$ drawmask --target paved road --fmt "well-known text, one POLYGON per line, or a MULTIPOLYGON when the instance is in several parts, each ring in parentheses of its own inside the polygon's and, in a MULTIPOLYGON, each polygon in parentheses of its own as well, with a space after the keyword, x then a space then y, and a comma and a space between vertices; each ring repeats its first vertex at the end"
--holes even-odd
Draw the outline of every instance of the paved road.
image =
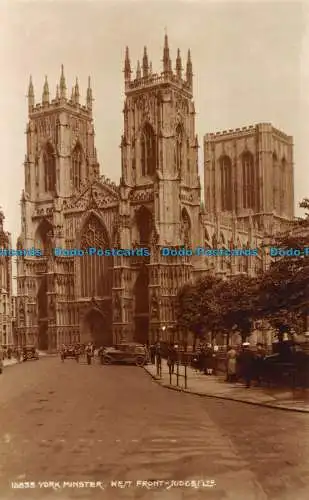
POLYGON ((309 422, 308 415, 261 408, 233 402, 208 399, 182 394, 158 387, 141 368, 117 366, 89 366, 69 360, 62 364, 57 358, 48 358, 6 368, 0 379, 0 498, 4 500, 14 499, 27 500, 68 500, 78 498, 111 500, 123 498, 149 500, 205 499, 210 500, 304 500, 309 498, 309 422), (110 486, 110 481, 193 480, 206 481, 201 489, 173 487, 169 489, 148 489, 142 484, 122 489, 110 486), (11 489, 11 481, 36 483, 36 489, 11 489), (90 487, 70 488, 64 482, 71 481, 94 481, 90 487), (39 481, 58 481, 62 489, 40 488, 39 481), (216 481, 213 488, 206 480, 216 481), (103 492, 103 482, 107 488, 103 492))

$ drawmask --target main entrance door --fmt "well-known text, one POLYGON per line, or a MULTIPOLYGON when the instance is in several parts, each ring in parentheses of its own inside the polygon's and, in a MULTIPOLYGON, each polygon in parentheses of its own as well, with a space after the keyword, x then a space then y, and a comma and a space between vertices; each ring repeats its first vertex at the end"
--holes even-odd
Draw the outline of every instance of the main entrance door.
POLYGON ((98 309, 93 309, 87 313, 83 321, 81 333, 81 342, 84 343, 93 342, 96 347, 112 345, 112 333, 107 321, 105 321, 103 315, 98 309))

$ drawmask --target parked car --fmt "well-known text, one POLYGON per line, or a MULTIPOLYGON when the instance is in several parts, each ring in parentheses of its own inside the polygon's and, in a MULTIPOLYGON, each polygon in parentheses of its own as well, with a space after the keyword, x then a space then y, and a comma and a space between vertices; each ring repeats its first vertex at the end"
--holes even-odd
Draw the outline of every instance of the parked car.
POLYGON ((76 346, 67 346, 64 351, 63 353, 63 357, 64 359, 69 358, 75 359, 80 355, 79 348, 78 350, 76 346))
POLYGON ((34 347, 36 346, 27 346, 23 348, 23 360, 24 362, 28 360, 39 360, 39 355, 37 349, 34 347))
POLYGON ((118 363, 125 364, 130 364, 138 366, 144 366, 148 361, 148 352, 146 348, 142 344, 134 343, 124 343, 113 346, 105 348, 103 352, 102 360, 103 364, 109 365, 118 363))

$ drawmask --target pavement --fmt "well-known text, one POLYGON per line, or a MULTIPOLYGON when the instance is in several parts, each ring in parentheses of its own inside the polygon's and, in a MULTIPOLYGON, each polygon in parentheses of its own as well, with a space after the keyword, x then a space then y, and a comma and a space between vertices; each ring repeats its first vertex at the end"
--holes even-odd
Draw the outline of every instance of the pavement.
POLYGON ((290 389, 259 387, 253 386, 249 389, 245 388, 243 384, 239 383, 229 383, 225 382, 225 376, 207 376, 187 366, 187 390, 185 387, 184 376, 184 366, 179 367, 179 386, 177 387, 177 382, 176 373, 172 377, 172 384, 170 384, 170 378, 167 364, 165 360, 162 360, 162 369, 161 378, 157 376, 157 370, 155 365, 150 364, 145 366, 145 369, 157 383, 166 388, 201 396, 229 400, 283 410, 296 412, 309 413, 309 389, 290 389))

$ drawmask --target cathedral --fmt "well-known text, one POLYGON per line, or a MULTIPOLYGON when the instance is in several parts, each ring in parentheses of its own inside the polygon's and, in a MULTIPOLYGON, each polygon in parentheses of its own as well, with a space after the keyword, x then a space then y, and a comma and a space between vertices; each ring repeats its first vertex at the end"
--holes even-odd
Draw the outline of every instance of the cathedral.
POLYGON ((168 38, 165 34, 162 72, 154 73, 146 50, 133 78, 128 47, 125 54, 124 81, 123 133, 121 139, 121 177, 118 185, 101 175, 96 150, 92 111, 93 101, 90 77, 84 104, 80 102, 80 88, 77 80, 69 98, 63 66, 54 99, 50 97, 49 85, 46 79, 40 104, 35 102, 33 82, 30 78, 28 97, 27 149, 24 166, 25 183, 21 201, 21 231, 17 249, 41 249, 40 255, 27 255, 17 259, 17 333, 19 345, 35 344, 42 350, 54 351, 63 343, 94 341, 98 345, 108 345, 125 340, 144 343, 167 339, 175 327, 175 297, 181 286, 186 282, 213 271, 227 277, 239 273, 255 274, 268 265, 269 256, 263 251, 256 256, 246 257, 162 256, 161 247, 210 248, 257 248, 270 235, 286 226, 293 217, 293 139, 267 123, 204 135, 204 202, 198 170, 199 141, 195 131, 196 112, 193 97, 193 71, 190 50, 184 68, 179 49, 174 70, 171 61, 168 38), (105 249, 149 249, 146 253, 136 251, 134 256, 86 254, 88 248, 105 249), (54 248, 85 250, 85 256, 55 255, 54 248))

